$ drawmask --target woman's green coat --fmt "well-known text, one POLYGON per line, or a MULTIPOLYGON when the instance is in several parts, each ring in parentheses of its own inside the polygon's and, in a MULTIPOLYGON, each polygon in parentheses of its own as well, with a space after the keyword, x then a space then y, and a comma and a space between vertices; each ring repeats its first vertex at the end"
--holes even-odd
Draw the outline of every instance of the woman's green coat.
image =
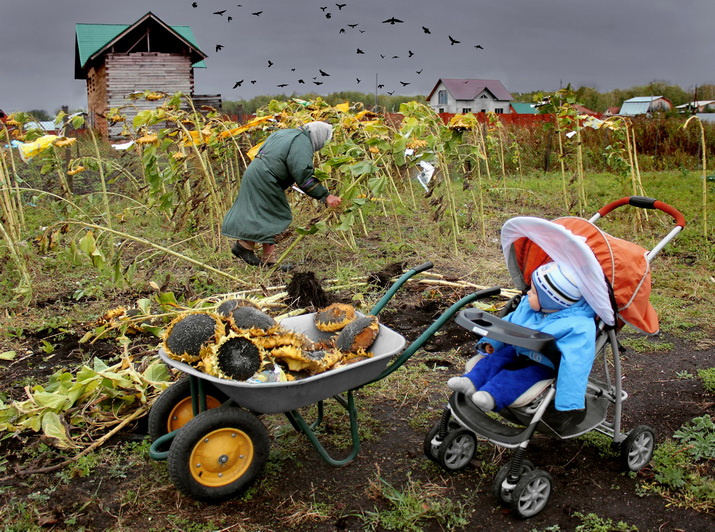
POLYGON ((324 201, 330 192, 313 176, 313 146, 308 132, 301 129, 287 129, 278 131, 270 135, 262 146, 255 158, 248 166, 242 178, 238 197, 224 218, 222 225, 222 234, 227 237, 261 243, 275 243, 274 237, 284 231, 292 220, 292 215, 284 190, 295 184, 304 192, 313 198, 324 201))

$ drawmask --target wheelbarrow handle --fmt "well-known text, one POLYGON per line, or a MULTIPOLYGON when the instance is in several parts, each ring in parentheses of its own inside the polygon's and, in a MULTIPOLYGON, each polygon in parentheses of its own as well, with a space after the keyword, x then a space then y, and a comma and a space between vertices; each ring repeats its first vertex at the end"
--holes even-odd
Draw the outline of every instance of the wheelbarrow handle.
POLYGON ((433 263, 429 261, 407 271, 396 281, 393 284, 388 291, 371 310, 369 314, 377 315, 384 307, 394 295, 401 286, 409 279, 418 273, 425 271, 433 267, 433 263))

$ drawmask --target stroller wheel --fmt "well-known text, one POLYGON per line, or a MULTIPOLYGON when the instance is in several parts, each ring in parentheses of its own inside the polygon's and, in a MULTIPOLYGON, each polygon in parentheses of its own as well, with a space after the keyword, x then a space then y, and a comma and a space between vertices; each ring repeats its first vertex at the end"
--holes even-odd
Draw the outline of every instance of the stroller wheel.
POLYGON ((247 487, 259 474, 269 455, 270 441, 268 433, 261 421, 253 414, 236 407, 226 407, 204 411, 187 423, 174 440, 171 446, 168 459, 169 472, 173 482, 181 492, 197 500, 209 502, 217 502, 234 496, 247 487))
POLYGON ((452 471, 457 471, 462 470, 468 466, 475 454, 477 443, 475 435, 471 432, 465 429, 459 429, 459 430, 448 432, 438 449, 438 463, 445 469, 452 471))
POLYGON ((655 431, 650 427, 644 425, 638 426, 631 430, 621 446, 621 461, 624 468, 629 471, 638 471, 648 463, 653 455, 655 444, 655 431))
MULTIPOLYGON (((160 437, 182 427, 194 417, 192 405, 192 399, 189 378, 183 378, 175 382, 159 395, 152 406, 148 418, 148 432, 152 442, 160 437)), ((210 383, 205 380, 204 385, 207 409, 216 408, 226 401, 227 397, 210 383)))
POLYGON ((511 503, 512 510, 521 518, 530 518, 542 511, 548 502, 552 489, 552 478, 548 473, 542 470, 535 469, 522 476, 512 492, 511 503))
MULTIPOLYGON (((508 490, 503 487, 503 484, 507 477, 512 463, 507 463, 501 467, 494 478, 493 487, 493 494, 500 503, 508 504, 511 502, 512 490, 508 490)), ((534 470, 535 466, 531 461, 523 458, 519 475, 520 479, 527 473, 534 470)))
MULTIPOLYGON (((437 422, 426 435, 423 444, 423 450, 426 457, 436 463, 439 463, 438 457, 439 453, 439 449, 443 441, 435 444, 434 440, 439 432, 440 424, 442 422, 437 422)), ((451 421, 448 426, 448 430, 458 430, 461 426, 451 421)))

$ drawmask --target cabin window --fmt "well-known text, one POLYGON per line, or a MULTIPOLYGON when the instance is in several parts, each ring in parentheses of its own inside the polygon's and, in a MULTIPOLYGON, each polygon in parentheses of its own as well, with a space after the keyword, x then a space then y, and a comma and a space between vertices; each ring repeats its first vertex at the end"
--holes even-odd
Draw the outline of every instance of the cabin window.
POLYGON ((440 107, 438 110, 438 113, 443 113, 445 112, 444 108, 440 107))
POLYGON ((482 99, 488 99, 488 95, 487 94, 483 94, 479 97, 482 99))
POLYGON ((462 111, 463 114, 470 113, 472 112, 472 109, 470 108, 463 108, 462 111))
POLYGON ((442 105, 443 104, 447 104, 447 91, 445 90, 440 90, 438 93, 438 104, 442 105))
POLYGON ((494 112, 497 114, 503 114, 503 108, 495 108, 494 112))

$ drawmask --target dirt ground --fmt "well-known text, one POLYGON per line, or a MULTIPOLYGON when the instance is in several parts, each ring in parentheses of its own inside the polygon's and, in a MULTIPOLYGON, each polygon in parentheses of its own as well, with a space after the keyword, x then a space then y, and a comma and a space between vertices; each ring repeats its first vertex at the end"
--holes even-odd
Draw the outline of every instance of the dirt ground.
MULTIPOLYGON (((499 505, 492 494, 492 476, 509 455, 485 442, 466 471, 447 473, 423 455, 425 432, 437 421, 448 397, 445 381, 460 372, 474 342, 470 334, 451 321, 393 375, 356 393, 363 436, 358 457, 344 468, 327 465, 304 437, 294 432, 283 416, 264 416, 264 422, 269 428, 273 451, 263 474, 244 496, 217 504, 199 503, 179 493, 169 479, 165 462, 156 462, 144 454, 122 456, 130 470, 118 475, 115 465, 97 463, 91 475, 62 482, 55 473, 20 477, 12 473, 17 469, 44 465, 40 457, 36 464, 19 463, 22 451, 12 439, 0 442, 0 452, 8 460, 0 488, 0 496, 7 516, 10 505, 31 507, 35 525, 48 530, 165 530, 357 531, 367 529, 370 512, 387 512, 392 506, 380 492, 382 481, 402 491, 417 485, 417 493, 437 494, 460 505, 469 522, 456 530, 573 530, 582 522, 575 513, 634 524, 640 531, 710 531, 715 529, 714 515, 676 508, 657 495, 642 493, 637 486, 653 476, 648 466, 635 475, 623 474, 618 460, 581 438, 558 440, 542 435, 533 438, 526 456, 553 477, 553 494, 544 512, 524 522, 499 505), (420 393, 400 394, 406 378, 419 380, 420 393)), ((623 430, 649 424, 662 442, 684 423, 704 413, 715 415, 714 399, 704 393, 700 380, 677 378, 675 373, 715 367, 715 344, 662 335, 674 349, 624 353, 624 389, 630 394, 624 405, 623 430)), ((399 291, 380 316, 381 321, 413 342, 461 294, 447 290, 438 293, 412 283, 399 291)), ((24 365, 1 363, 0 382, 7 394, 22 394, 14 385, 30 374, 49 373, 61 365, 73 365, 86 355, 87 346, 79 346, 70 334, 49 361, 41 350, 39 337, 24 365)), ((345 417, 327 418, 321 438, 350 433, 345 417)), ((144 419, 107 445, 140 440, 147 435, 144 419)), ((413 530, 446 530, 446 524, 425 518, 413 530)), ((94 344, 97 356, 111 357, 110 344, 94 344)), ((339 458, 348 451, 328 446, 328 450, 339 458)), ((373 528, 385 531, 384 523, 373 528)))

